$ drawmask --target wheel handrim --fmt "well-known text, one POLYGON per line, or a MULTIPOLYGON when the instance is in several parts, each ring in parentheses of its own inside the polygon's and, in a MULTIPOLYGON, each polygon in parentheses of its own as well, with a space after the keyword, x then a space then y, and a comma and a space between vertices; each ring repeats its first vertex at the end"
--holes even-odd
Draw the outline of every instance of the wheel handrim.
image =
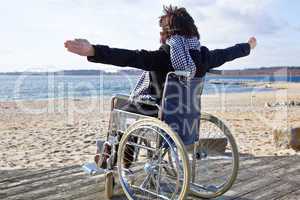
POLYGON ((148 125, 142 124, 130 130, 122 140, 123 147, 120 146, 119 153, 120 151, 118 162, 118 170, 121 184, 127 196, 128 196, 132 199, 151 199, 155 198, 162 199, 178 199, 178 197, 183 195, 187 190, 188 181, 184 187, 182 187, 181 175, 186 180, 188 179, 184 176, 187 176, 186 170, 181 170, 175 177, 168 174, 166 169, 169 167, 166 151, 170 151, 177 156, 176 165, 179 168, 187 169, 187 164, 185 156, 180 156, 183 151, 178 151, 180 145, 177 144, 178 148, 177 149, 175 143, 173 140, 164 130, 154 125, 148 125), (139 137, 138 133, 141 133, 144 129, 150 130, 158 136, 163 139, 161 146, 154 151, 154 141, 148 142, 148 146, 140 145, 139 138, 136 139, 136 143, 128 142, 130 137, 139 137), (123 160, 125 155, 126 145, 135 145, 134 149, 139 155, 135 155, 135 162, 129 167, 125 167, 123 160), (136 163, 140 167, 138 176, 143 177, 141 180, 135 180, 133 181, 129 180, 125 173, 122 172, 125 170, 130 170, 134 169, 136 163), (147 151, 153 150, 151 158, 148 158, 149 154, 146 157, 147 151), (160 131, 154 130, 156 129, 160 129, 160 131))
POLYGON ((233 184, 236 178, 238 169, 238 164, 239 162, 237 146, 234 139, 229 130, 224 124, 224 123, 214 116, 209 115, 203 117, 201 122, 202 126, 204 122, 209 123, 215 126, 215 128, 219 129, 218 138, 217 134, 213 134, 206 132, 206 136, 203 135, 203 129, 202 134, 200 129, 200 137, 198 147, 198 153, 200 154, 196 160, 195 171, 195 181, 191 181, 191 192, 195 195, 205 198, 213 198, 221 195, 228 191, 233 184), (223 142, 224 150, 216 149, 212 151, 214 148, 209 147, 209 141, 213 142, 210 145, 217 144, 217 143, 221 144, 223 140, 223 142), (203 142, 204 138, 206 138, 207 142, 203 142), (224 141, 228 141, 226 145, 224 141))

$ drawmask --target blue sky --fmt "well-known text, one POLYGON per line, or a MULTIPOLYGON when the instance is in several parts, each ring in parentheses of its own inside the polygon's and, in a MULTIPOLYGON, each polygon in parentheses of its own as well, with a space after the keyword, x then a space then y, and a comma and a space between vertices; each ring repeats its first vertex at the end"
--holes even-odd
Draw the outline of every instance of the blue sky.
POLYGON ((251 67, 288 65, 300 65, 300 0, 294 0, 159 0, 113 0, 109 1, 99 0, 28 0, 24 1, 10 0, 0 0, 0 71, 44 71, 48 70, 53 71, 63 69, 99 69, 112 70, 117 69, 106 65, 88 63, 85 58, 70 54, 64 49, 63 44, 66 39, 85 38, 93 43, 104 44, 121 48, 154 50, 159 48, 159 36, 158 17, 162 14, 162 4, 184 5, 194 18, 201 34, 201 43, 211 49, 228 47, 240 42, 246 42, 250 36, 256 36, 259 44, 256 50, 248 57, 226 64, 222 68, 229 69, 251 67))

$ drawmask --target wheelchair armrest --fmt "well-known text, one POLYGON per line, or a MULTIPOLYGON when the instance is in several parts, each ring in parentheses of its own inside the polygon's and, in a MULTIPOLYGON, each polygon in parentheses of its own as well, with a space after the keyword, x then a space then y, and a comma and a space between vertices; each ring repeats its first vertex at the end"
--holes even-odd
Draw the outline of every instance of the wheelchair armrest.
POLYGON ((128 100, 129 98, 129 96, 128 95, 118 94, 114 96, 111 98, 111 112, 115 107, 115 100, 120 99, 124 100, 128 100))
POLYGON ((120 99, 127 100, 131 97, 128 95, 122 94, 118 94, 114 96, 113 95, 113 99, 120 99))

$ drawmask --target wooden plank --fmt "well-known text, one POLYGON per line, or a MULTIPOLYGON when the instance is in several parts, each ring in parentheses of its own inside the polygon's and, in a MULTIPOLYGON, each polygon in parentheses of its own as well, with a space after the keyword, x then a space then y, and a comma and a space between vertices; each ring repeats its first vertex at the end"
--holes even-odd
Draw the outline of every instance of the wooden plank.
POLYGON ((288 157, 284 156, 272 156, 268 157, 270 156, 265 156, 263 157, 240 157, 240 168, 241 170, 246 169, 250 167, 256 166, 259 165, 263 165, 274 162, 275 161, 285 159, 288 157))
POLYGON ((32 174, 23 178, 20 178, 20 177, 10 180, 5 181, 4 183, 0 184, 0 188, 3 192, 3 190, 12 188, 19 187, 23 186, 27 184, 33 184, 33 183, 47 180, 58 177, 62 176, 66 176, 70 174, 74 174, 82 172, 82 170, 81 169, 77 167, 78 168, 64 168, 57 170, 53 171, 49 171, 42 173, 32 174))
MULTIPOLYGON (((296 162, 298 162, 296 157, 293 158, 289 157, 278 157, 277 159, 271 158, 270 157, 270 161, 268 161, 268 157, 263 157, 260 162, 256 162, 252 163, 249 165, 243 164, 243 168, 239 169, 239 173, 237 178, 236 183, 243 181, 246 181, 252 178, 257 176, 259 172, 259 174, 263 174, 271 170, 279 169, 280 168, 285 167, 290 164, 291 160, 296 160, 296 162)), ((214 181, 216 181, 222 177, 220 173, 218 173, 211 176, 209 176, 203 179, 203 178, 199 179, 198 177, 198 181, 201 180, 201 183, 210 183, 214 181)), ((231 170, 226 170, 221 172, 223 176, 225 173, 229 174, 231 170)))
POLYGON ((259 176, 263 176, 275 170, 283 168, 287 168, 291 165, 296 164, 294 165, 300 164, 300 157, 294 156, 290 156, 292 157, 284 157, 284 158, 279 160, 275 160, 271 162, 269 162, 263 165, 258 165, 254 167, 250 167, 244 170, 239 171, 238 182, 241 182, 246 181, 254 177, 259 176))
POLYGON ((103 175, 90 177, 84 174, 81 175, 83 176, 74 178, 74 180, 70 181, 72 182, 68 181, 57 182, 54 180, 49 179, 48 182, 52 182, 51 187, 39 187, 39 189, 35 190, 31 190, 28 192, 22 193, 24 194, 11 195, 6 198, 7 200, 14 199, 14 200, 19 199, 37 199, 39 198, 52 196, 58 193, 65 193, 69 191, 74 191, 82 187, 94 185, 96 185, 100 187, 102 192, 104 189, 104 177, 103 175))
POLYGON ((65 174, 62 176, 52 177, 48 179, 44 178, 42 181, 40 180, 36 182, 32 182, 28 184, 24 185, 19 185, 19 186, 4 190, 1 191, 1 193, 5 193, 8 196, 13 196, 15 195, 27 193, 32 191, 36 191, 40 189, 47 188, 55 186, 59 185, 58 184, 71 182, 76 180, 85 178, 87 176, 81 172, 82 173, 77 173, 65 174))
POLYGON ((101 183, 97 184, 92 184, 84 186, 77 188, 72 188, 68 190, 64 190, 55 194, 56 195, 47 196, 40 198, 37 199, 39 200, 51 200, 70 199, 86 198, 91 195, 92 197, 96 197, 96 199, 103 198, 103 194, 102 194, 105 188, 104 189, 104 184, 101 183), (99 197, 97 196, 98 194, 99 196, 99 197))
MULTIPOLYGON (((101 199, 101 200, 106 198, 104 192, 105 188, 104 183, 105 185, 104 179, 105 181, 105 175, 103 175, 103 181, 99 183, 99 182, 93 185, 88 185, 85 187, 76 188, 71 190, 65 191, 63 195, 58 193, 58 194, 41 198, 38 200, 58 200, 62 199, 62 196, 64 199, 81 200, 85 200, 86 198, 90 198, 94 200, 97 199, 101 199)), ((118 178, 117 174, 115 174, 115 178, 116 184, 114 190, 116 197, 112 199, 114 200, 118 200, 124 199, 124 195, 120 196, 123 192, 121 187, 119 183, 118 182, 118 178)))
MULTIPOLYGON (((103 192, 101 193, 96 193, 92 194, 79 198, 73 199, 76 200, 106 200, 106 198, 103 194, 103 192)), ((111 200, 128 200, 126 196, 122 194, 117 194, 117 192, 111 200)))
MULTIPOLYGON (((91 199, 105 199, 104 194, 105 175, 101 175, 92 177, 85 174, 81 171, 80 167, 71 168, 66 168, 44 171, 39 171, 35 173, 31 171, 23 175, 20 173, 10 179, 8 177, 0 182, 0 199, 12 200, 25 199, 53 200, 64 199, 88 200, 91 199)), ((227 194, 219 199, 251 199, 255 198, 262 199, 268 197, 275 199, 285 198, 287 200, 286 196, 295 197, 300 193, 297 193, 298 187, 295 177, 300 174, 300 157, 294 156, 292 157, 268 157, 248 159, 242 159, 240 172, 237 183, 227 194), (290 194, 280 191, 288 191, 290 194)), ((115 200, 119 200, 126 199, 123 195, 115 198, 115 200)), ((120 193, 120 187, 118 184, 116 194, 120 193)), ((196 199, 194 197, 190 199, 196 199)))
MULTIPOLYGON (((242 173, 243 170, 248 170, 249 168, 253 169, 257 167, 261 167, 267 165, 265 164, 272 165, 272 163, 277 162, 281 160, 285 160, 290 158, 284 157, 258 157, 256 158, 242 158, 240 162, 239 173, 242 173)), ((208 182, 219 179, 222 175, 227 174, 228 174, 231 172, 231 168, 228 168, 220 170, 220 172, 212 169, 215 169, 217 164, 211 163, 206 167, 210 170, 201 173, 199 172, 195 173, 197 174, 195 175, 200 174, 200 177, 196 177, 196 180, 200 181, 203 183, 208 182), (203 174, 205 174, 205 177, 203 177, 203 174)))
POLYGON ((22 181, 25 179, 30 179, 34 177, 38 177, 43 175, 44 174, 49 174, 58 172, 62 171, 66 171, 72 169, 79 168, 79 166, 78 165, 74 166, 69 166, 67 167, 48 170, 31 170, 27 171, 27 169, 21 171, 25 171, 22 173, 18 173, 18 169, 16 173, 16 174, 12 172, 15 170, 9 170, 8 173, 10 176, 5 178, 3 177, 0 182, 0 188, 1 190, 1 186, 5 184, 10 183, 21 181, 22 181))
MULTIPOLYGON (((258 189, 254 191, 242 196, 241 198, 243 199, 247 199, 266 200, 264 199, 273 200, 279 198, 288 194, 296 190, 296 188, 299 188, 299 183, 298 185, 288 182, 283 179, 276 179, 275 177, 273 182, 271 182, 265 186, 261 185, 258 189)), ((287 171, 286 175, 291 176, 292 176, 296 175, 300 173, 300 168, 299 166, 297 170, 292 169, 287 171)))
POLYGON ((284 196, 278 197, 280 198, 275 198, 275 200, 300 200, 300 187, 299 189, 295 191, 284 196))
MULTIPOLYGON (((257 172, 256 176, 254 176, 254 178, 252 173, 250 176, 246 173, 240 175, 245 177, 249 176, 249 178, 248 179, 244 179, 244 181, 240 181, 232 187, 232 189, 224 196, 219 199, 237 199, 249 193, 254 192, 259 189, 267 186, 273 183, 274 182, 278 182, 282 176, 283 176, 288 173, 292 173, 300 169, 300 165, 298 165, 290 171, 283 167, 278 167, 283 163, 277 163, 277 166, 274 166, 273 169, 268 170, 270 171, 265 171, 257 172)), ((298 162, 298 158, 295 162, 293 163, 298 162)))

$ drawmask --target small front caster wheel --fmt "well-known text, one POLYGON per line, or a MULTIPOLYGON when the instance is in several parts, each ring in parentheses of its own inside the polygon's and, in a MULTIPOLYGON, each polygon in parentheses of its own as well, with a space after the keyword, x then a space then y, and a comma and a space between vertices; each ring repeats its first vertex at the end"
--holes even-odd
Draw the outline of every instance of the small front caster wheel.
POLYGON ((105 185, 105 192, 107 199, 112 199, 114 191, 114 179, 113 172, 109 172, 106 174, 105 185))

